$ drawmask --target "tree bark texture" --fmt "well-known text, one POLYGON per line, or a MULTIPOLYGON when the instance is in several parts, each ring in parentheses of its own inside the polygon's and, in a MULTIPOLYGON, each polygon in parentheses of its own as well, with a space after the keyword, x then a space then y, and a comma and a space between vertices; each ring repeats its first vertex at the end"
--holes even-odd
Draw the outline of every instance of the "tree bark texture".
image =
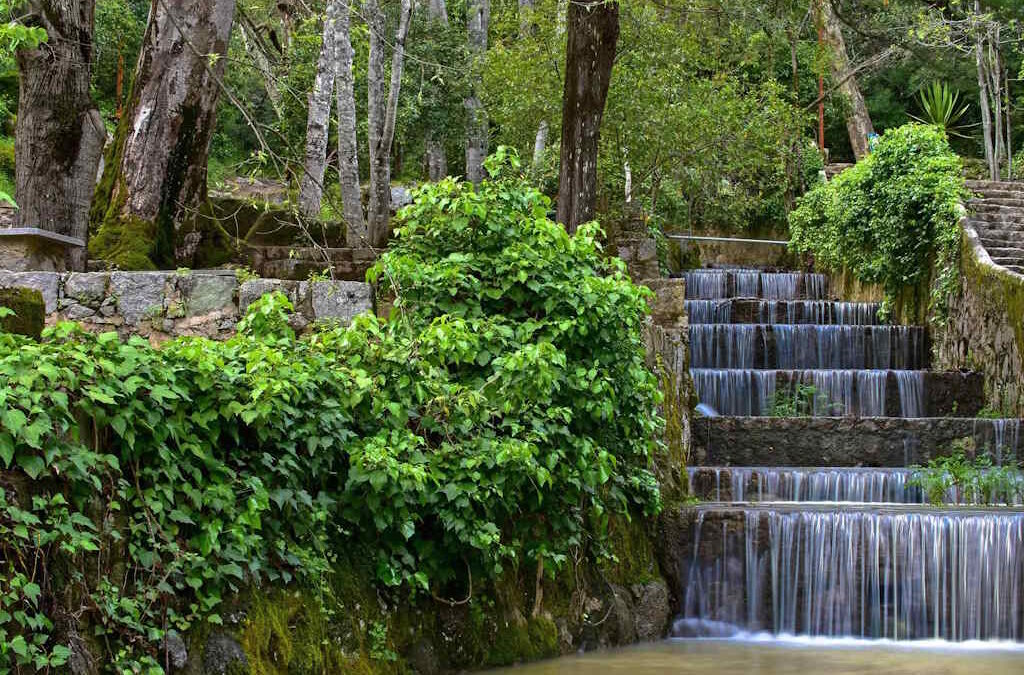
POLYGON ((338 132, 338 161, 339 179, 347 243, 351 247, 364 247, 368 245, 366 221, 363 210, 360 181, 357 136, 357 116, 354 89, 353 60, 350 25, 350 3, 342 1, 338 9, 337 20, 337 62, 336 85, 338 132))
POLYGON ((600 128, 610 82, 619 32, 619 7, 617 3, 598 0, 577 0, 569 4, 565 82, 564 89, 557 220, 573 233, 578 226, 592 219, 594 215, 597 183, 597 162, 600 128))
POLYGON ((549 131, 549 127, 546 120, 542 120, 539 124, 534 143, 532 162, 534 167, 539 167, 543 161, 544 154, 546 150, 549 131))
POLYGON ((488 149, 488 122, 486 114, 478 95, 481 84, 478 77, 479 63, 486 51, 488 35, 490 11, 490 0, 469 0, 467 10, 467 44, 473 60, 473 90, 465 104, 467 116, 466 157, 466 179, 478 185, 484 178, 483 162, 486 157, 488 149))
POLYGON ((369 30, 368 90, 369 163, 370 189, 368 212, 369 242, 375 247, 383 247, 389 235, 390 201, 390 164, 404 56, 404 44, 408 33, 412 10, 411 0, 402 0, 398 28, 392 41, 386 37, 386 16, 378 0, 367 0, 364 7, 369 30), (387 42, 393 42, 390 82, 388 87, 384 63, 387 42))
POLYGON ((850 76, 851 65, 842 32, 841 24, 832 7, 831 0, 823 0, 822 5, 823 20, 826 39, 832 51, 832 73, 837 82, 842 82, 839 89, 847 98, 850 105, 846 122, 851 145, 857 160, 864 158, 869 152, 869 137, 874 134, 874 128, 863 97, 855 77, 850 76))
POLYGON ((207 161, 235 9, 235 0, 153 0, 137 67, 130 104, 120 124, 111 156, 93 210, 93 221, 101 224, 89 250, 124 269, 174 265, 176 226, 193 214, 206 197, 207 161))
MULTIPOLYGON (((19 100, 16 130, 16 199, 19 205, 15 218, 16 227, 36 227, 83 240, 87 240, 90 204, 96 184, 96 174, 106 137, 103 121, 89 94, 93 44, 94 0, 36 0, 25 5, 25 22, 45 28, 49 40, 35 49, 22 49, 16 54, 19 73, 19 100)), ((85 270, 85 249, 74 249, 69 252, 69 268, 85 270)))
POLYGON ((337 57, 337 14, 342 0, 330 0, 327 4, 322 34, 322 41, 313 88, 308 97, 307 131, 303 174, 300 181, 299 206, 301 214, 307 218, 319 218, 323 191, 323 184, 326 166, 330 118, 336 75, 338 70, 337 57))
MULTIPOLYGON (((427 166, 429 180, 435 182, 440 180, 448 175, 447 158, 444 143, 437 139, 433 129, 428 128, 426 133, 425 148, 425 158, 427 166)), ((428 15, 430 20, 443 27, 449 26, 445 0, 430 0, 428 8, 428 15)))
POLYGON ((239 22, 241 30, 240 34, 246 51, 252 58, 257 69, 260 73, 267 94, 278 120, 283 118, 282 97, 277 84, 273 63, 271 59, 271 49, 250 17, 239 7, 239 22))

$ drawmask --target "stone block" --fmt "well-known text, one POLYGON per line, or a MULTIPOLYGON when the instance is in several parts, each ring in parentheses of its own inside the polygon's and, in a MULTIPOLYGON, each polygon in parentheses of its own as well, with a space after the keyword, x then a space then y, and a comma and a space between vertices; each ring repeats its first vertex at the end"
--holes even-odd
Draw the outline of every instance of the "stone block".
POLYGON ((348 281, 311 282, 309 292, 312 305, 313 317, 316 321, 333 320, 348 323, 357 315, 372 310, 372 289, 368 284, 348 281))
POLYGON ((171 273, 165 272, 113 272, 110 277, 110 292, 116 299, 117 312, 124 318, 126 324, 133 325, 144 319, 164 312, 165 289, 171 273))
POLYGON ((234 312, 235 306, 235 291, 240 286, 235 276, 211 274, 194 274, 191 279, 191 286, 185 302, 186 308, 186 316, 197 316, 217 312, 234 312))
POLYGON ((110 275, 106 273, 70 273, 65 280, 63 297, 72 300, 76 303, 90 307, 98 307, 106 296, 110 275))
POLYGON ((47 314, 55 312, 57 308, 61 275, 56 272, 0 272, 0 288, 24 287, 37 290, 42 294, 47 314))

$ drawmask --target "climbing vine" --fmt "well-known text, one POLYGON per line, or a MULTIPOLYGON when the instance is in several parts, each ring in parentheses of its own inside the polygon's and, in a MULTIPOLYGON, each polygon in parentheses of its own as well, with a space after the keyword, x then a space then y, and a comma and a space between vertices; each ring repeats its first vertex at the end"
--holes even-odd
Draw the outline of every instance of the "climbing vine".
POLYGON ((449 180, 423 188, 405 214, 394 245, 371 273, 397 295, 391 320, 363 314, 349 327, 326 325, 298 338, 289 325, 290 302, 278 293, 252 304, 234 337, 224 342, 182 337, 156 349, 142 339, 88 334, 72 323, 48 329, 40 342, 0 333, 0 672, 61 671, 70 658, 98 649, 111 672, 162 673, 168 632, 183 633, 202 623, 221 623, 225 598, 249 585, 301 583, 323 591, 338 551, 361 550, 374 561, 380 583, 454 602, 473 594, 473 580, 489 579, 521 560, 556 571, 572 553, 602 539, 609 515, 657 511, 660 497, 650 466, 658 430, 656 378, 644 367, 642 332, 648 292, 630 283, 621 264, 602 255, 593 224, 572 236, 546 218, 547 198, 497 170, 515 170, 514 157, 489 162, 494 178, 477 187, 449 180))
POLYGON ((790 214, 791 245, 797 252, 813 254, 816 265, 837 271, 846 268, 862 282, 882 284, 886 294, 885 310, 904 289, 929 283, 933 268, 937 274, 932 287, 931 308, 938 317, 944 316, 947 298, 954 288, 959 267, 960 220, 963 203, 968 195, 964 185, 960 159, 951 151, 944 132, 938 127, 910 124, 883 133, 870 155, 828 183, 820 185, 800 200, 798 208, 790 214))

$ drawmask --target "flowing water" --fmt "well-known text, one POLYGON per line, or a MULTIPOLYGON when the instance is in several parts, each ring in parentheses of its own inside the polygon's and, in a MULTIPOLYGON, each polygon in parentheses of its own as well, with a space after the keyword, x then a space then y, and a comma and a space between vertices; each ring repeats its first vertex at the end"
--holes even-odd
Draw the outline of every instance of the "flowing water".
POLYGON ((504 675, 819 675, 823 673, 830 675, 1010 675, 1024 672, 1024 651, 1011 647, 933 645, 909 647, 886 642, 840 641, 809 639, 769 640, 753 635, 741 639, 719 640, 673 640, 610 651, 600 651, 496 671, 504 675))

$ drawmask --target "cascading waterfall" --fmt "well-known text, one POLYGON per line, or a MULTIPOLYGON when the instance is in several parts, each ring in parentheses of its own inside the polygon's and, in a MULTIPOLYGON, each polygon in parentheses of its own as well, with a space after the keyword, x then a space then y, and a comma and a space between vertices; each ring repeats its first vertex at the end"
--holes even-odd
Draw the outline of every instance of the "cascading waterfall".
POLYGON ((729 272, 723 271, 710 271, 703 270, 684 273, 686 289, 686 298, 691 299, 719 299, 728 297, 728 290, 729 272))
MULTIPOLYGON (((827 502, 921 504, 928 503, 927 496, 917 482, 922 470, 907 468, 826 467, 822 468, 790 467, 687 467, 690 486, 702 486, 700 493, 704 498, 716 501, 747 502, 827 502), (709 479, 713 482, 713 490, 706 484, 709 479)), ((1018 505, 1024 503, 1024 482, 1019 474, 989 496, 988 503, 1018 505)), ((979 495, 962 491, 952 486, 941 496, 941 503, 948 505, 979 505, 979 495)))
POLYGON ((901 411, 901 416, 907 418, 917 418, 925 416, 924 407, 924 373, 920 371, 896 371, 897 382, 899 388, 901 411))
POLYGON ((804 393, 798 390, 798 385, 813 388, 808 414, 815 416, 839 416, 882 417, 896 412, 887 410, 889 380, 894 377, 899 385, 900 409, 903 417, 921 417, 925 408, 924 398, 923 371, 863 370, 846 369, 826 370, 776 370, 701 368, 692 368, 691 374, 699 402, 709 406, 723 416, 763 416, 772 414, 777 392, 801 401, 804 393))
POLYGON ((996 462, 1001 464, 1005 457, 1016 459, 1018 451, 1021 419, 996 419, 991 421, 994 434, 994 453, 996 462))
POLYGON ((732 314, 732 303, 727 300, 685 300, 685 308, 690 324, 726 324, 731 322, 732 314))
POLYGON ((920 507, 800 506, 767 505, 735 507, 700 507, 694 524, 692 557, 682 572, 682 628, 689 632, 715 621, 741 629, 816 636, 899 639, 992 640, 1024 640, 1024 513, 977 510, 922 511, 920 507))
POLYGON ((744 270, 705 269, 688 271, 681 274, 686 281, 687 299, 714 299, 731 297, 740 298, 761 298, 773 300, 827 300, 828 281, 826 275, 784 272, 774 273, 744 270))
MULTIPOLYGON (((691 362, 694 368, 759 368, 792 370, 797 369, 872 369, 877 370, 900 369, 918 369, 927 365, 928 356, 923 329, 914 327, 841 325, 691 323, 689 330, 693 356, 691 362)), ((702 307, 701 312, 705 316, 710 312, 702 307)))

